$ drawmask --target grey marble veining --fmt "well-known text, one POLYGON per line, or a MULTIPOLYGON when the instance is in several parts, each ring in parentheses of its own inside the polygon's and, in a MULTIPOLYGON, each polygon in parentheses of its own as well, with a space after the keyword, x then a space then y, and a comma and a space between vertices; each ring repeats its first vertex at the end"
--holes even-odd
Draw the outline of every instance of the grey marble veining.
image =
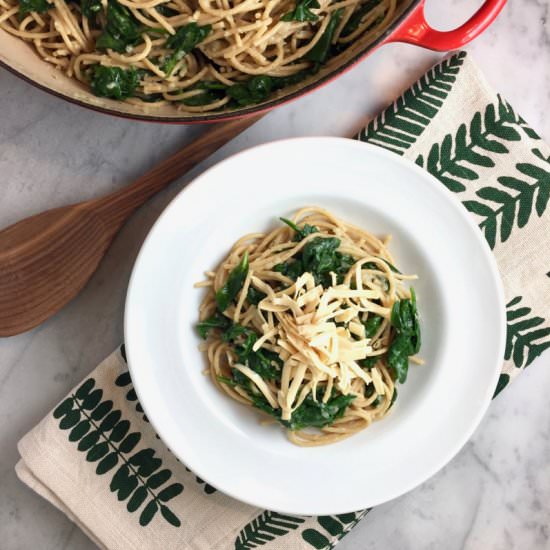
MULTIPOLYGON (((54 318, 30 333, 0 341, 0 550, 93 550, 93 544, 60 513, 17 481, 13 469, 17 456, 16 443, 63 395, 121 342, 124 296, 132 264, 148 229, 171 198, 200 170, 235 152, 265 141, 300 135, 350 135, 422 74, 440 56, 411 46, 393 45, 385 46, 351 72, 316 93, 273 112, 194 171, 138 211, 116 239, 104 262, 82 294, 54 318)), ((342 550, 415 550, 422 549, 475 550, 550 549, 550 412, 546 388, 550 387, 549 354, 539 359, 491 405, 490 411, 470 442, 445 469, 413 492, 375 509, 339 546, 342 550)), ((98 196, 117 188, 192 138, 201 128, 151 125, 109 118, 68 105, 33 88, 0 69, 0 227, 49 207, 98 196)), ((550 139, 550 119, 544 115, 550 107, 550 5, 548 0, 512 0, 497 21, 481 38, 469 47, 489 81, 502 93, 546 140, 550 139)), ((427 0, 429 21, 449 28, 465 19, 482 0, 427 0)))

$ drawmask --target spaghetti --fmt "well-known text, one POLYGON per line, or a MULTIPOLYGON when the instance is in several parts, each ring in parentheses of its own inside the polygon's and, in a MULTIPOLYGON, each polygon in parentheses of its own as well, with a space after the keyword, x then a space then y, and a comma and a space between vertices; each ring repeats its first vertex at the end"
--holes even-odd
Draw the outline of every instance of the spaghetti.
POLYGON ((364 45, 374 41, 393 20, 401 0, 0 0, 0 28, 33 44, 38 55, 68 75, 91 87, 94 94, 152 107, 171 103, 181 111, 190 113, 224 110, 262 102, 276 91, 295 84, 313 74, 330 58, 336 57, 355 41, 361 39, 364 45))
POLYGON ((406 282, 417 278, 399 273, 385 243, 364 230, 336 218, 326 210, 310 207, 301 210, 283 226, 267 234, 258 233, 245 236, 235 243, 229 254, 216 271, 207 273, 207 280, 196 285, 209 289, 200 308, 199 332, 204 338, 211 379, 221 390, 240 403, 256 407, 284 425, 292 442, 302 446, 325 445, 348 437, 387 415, 397 395, 396 382, 405 383, 410 359, 416 362, 421 340, 414 290, 406 288, 406 282))

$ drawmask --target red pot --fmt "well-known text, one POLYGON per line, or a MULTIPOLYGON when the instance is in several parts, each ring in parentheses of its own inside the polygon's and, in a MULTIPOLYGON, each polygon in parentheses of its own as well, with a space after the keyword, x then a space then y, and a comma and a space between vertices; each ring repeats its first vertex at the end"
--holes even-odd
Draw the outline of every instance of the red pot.
POLYGON ((400 12, 394 21, 376 41, 367 45, 362 45, 360 40, 350 46, 336 64, 330 62, 315 75, 295 86, 281 91, 277 95, 265 102, 254 106, 241 108, 225 113, 181 114, 172 106, 158 108, 150 107, 144 108, 95 96, 78 82, 67 77, 37 56, 30 45, 0 29, 0 64, 18 76, 43 90, 76 104, 104 113, 138 120, 186 124, 205 122, 217 122, 265 112, 302 96, 327 83, 342 74, 384 44, 395 42, 411 43, 435 51, 446 51, 460 48, 481 34, 493 21, 505 5, 506 0, 487 0, 471 19, 453 31, 439 31, 430 27, 424 16, 425 0, 406 0, 401 3, 400 12))

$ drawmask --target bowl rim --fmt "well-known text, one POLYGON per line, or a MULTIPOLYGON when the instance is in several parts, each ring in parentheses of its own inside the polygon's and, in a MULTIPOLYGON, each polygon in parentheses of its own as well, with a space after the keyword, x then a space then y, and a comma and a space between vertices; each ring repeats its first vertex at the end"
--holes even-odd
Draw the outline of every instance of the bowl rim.
POLYGON ((292 93, 283 97, 273 99, 259 105, 236 109, 225 113, 221 113, 174 117, 128 113, 111 108, 98 106, 55 90, 48 86, 38 82, 26 74, 15 68, 0 58, 0 66, 19 78, 44 92, 75 105, 100 113, 130 120, 156 123, 177 124, 189 125, 222 122, 262 114, 298 99, 328 84, 348 71, 372 53, 379 47, 388 42, 390 37, 406 20, 417 7, 422 4, 424 0, 411 0, 409 5, 405 7, 399 16, 395 18, 385 31, 371 43, 361 50, 340 66, 332 70, 318 80, 303 87, 299 87, 292 93))
MULTIPOLYGON (((499 343, 495 348, 495 365, 490 384, 486 388, 483 401, 468 426, 447 450, 437 464, 431 468, 428 474, 417 475, 413 481, 393 492, 391 496, 378 502, 374 502, 368 506, 376 506, 400 496, 414 489, 432 477, 451 461, 470 439, 486 414, 492 399, 501 371, 501 366, 504 355, 506 328, 505 298, 503 284, 494 255, 473 219, 461 205, 456 204, 456 211, 465 223, 471 228, 486 260, 490 275, 495 284, 494 288, 498 305, 498 332, 494 339, 499 343)), ((204 175, 235 158, 244 155, 256 149, 267 148, 275 144, 320 140, 338 142, 348 142, 354 146, 360 145, 403 166, 407 169, 422 175, 423 179, 430 180, 439 193, 456 203, 455 196, 433 176, 408 159, 399 156, 383 148, 374 145, 345 138, 331 137, 301 137, 278 140, 248 148, 221 161, 200 174, 174 197, 159 216, 143 243, 133 268, 129 282, 124 315, 124 332, 128 365, 131 375, 135 374, 132 364, 133 351, 131 346, 129 305, 136 279, 136 274, 142 263, 146 246, 154 232, 175 205, 176 199, 186 192, 190 187, 199 184, 204 175)), ((164 438, 165 431, 163 427, 156 424, 155 414, 151 415, 148 409, 149 401, 142 399, 147 392, 145 387, 141 384, 139 376, 133 376, 134 387, 151 424, 169 449, 171 443, 164 438)), ((299 515, 332 515, 350 512, 356 510, 330 510, 326 509, 292 510, 275 507, 268 508, 278 512, 299 515)), ((224 488, 220 490, 225 494, 239 501, 264 509, 265 503, 248 499, 224 488)), ((199 464, 188 464, 184 458, 177 455, 195 474, 211 484, 208 473, 204 472, 199 464)))

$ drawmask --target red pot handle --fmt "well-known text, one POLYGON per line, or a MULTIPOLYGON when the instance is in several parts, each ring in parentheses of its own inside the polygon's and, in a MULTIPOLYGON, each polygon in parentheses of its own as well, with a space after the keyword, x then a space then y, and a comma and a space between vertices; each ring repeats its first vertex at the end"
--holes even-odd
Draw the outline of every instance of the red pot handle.
POLYGON ((494 20, 506 4, 506 0, 486 0, 482 7, 465 23, 458 28, 451 31, 439 31, 430 27, 425 18, 424 11, 425 0, 421 0, 419 4, 405 21, 389 38, 388 42, 403 42, 416 45, 436 51, 447 51, 461 48, 482 33, 494 20))

